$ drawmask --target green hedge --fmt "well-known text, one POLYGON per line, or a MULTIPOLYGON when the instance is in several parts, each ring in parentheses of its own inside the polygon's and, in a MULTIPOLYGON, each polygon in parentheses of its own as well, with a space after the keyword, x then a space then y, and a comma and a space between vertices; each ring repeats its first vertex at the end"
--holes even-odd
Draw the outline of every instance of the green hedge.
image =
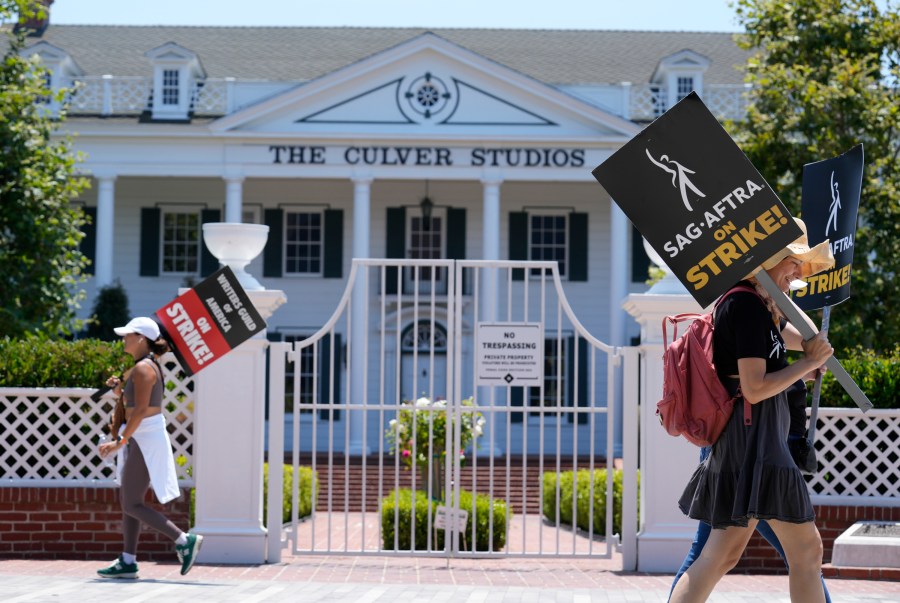
MULTIPOLYGON (((475 546, 477 551, 499 551, 504 548, 507 537, 507 517, 513 518, 507 502, 481 494, 476 494, 474 521, 472 514, 472 492, 460 491, 460 508, 469 513, 464 537, 460 542, 460 550, 471 551, 473 542, 472 533, 474 528, 476 539, 475 546), (489 530, 490 514, 493 507, 493 532, 489 530)), ((382 502, 381 523, 382 549, 394 550, 395 526, 395 508, 399 524, 397 550, 411 550, 411 521, 413 502, 413 492, 409 489, 393 490, 382 502), (395 504, 399 501, 399 507, 395 504)), ((434 515, 440 503, 428 499, 426 493, 416 490, 415 495, 415 550, 426 550, 428 543, 428 513, 431 513, 431 524, 434 525, 434 515)), ((432 538, 432 550, 444 550, 444 530, 433 529, 432 538)))
MULTIPOLYGON (((845 358, 840 358, 841 364, 874 405, 875 408, 888 409, 900 408, 900 345, 889 354, 880 356, 869 350, 857 349, 845 358)), ((830 372, 823 377, 820 407, 839 407, 858 408, 830 372)), ((810 400, 812 390, 810 385, 810 400)))
MULTIPOLYGON (((299 485, 298 518, 303 518, 312 514, 312 501, 311 492, 315 480, 315 490, 318 494, 319 488, 318 480, 310 467, 299 467, 300 480, 299 485)), ((293 476, 293 466, 285 464, 283 468, 283 499, 282 522, 287 523, 291 521, 293 476)), ((264 463, 263 497, 263 519, 267 518, 268 490, 268 463, 264 463)), ((196 489, 191 489, 190 525, 195 526, 196 489)))
POLYGON ((0 387, 52 387, 69 388, 78 387, 99 388, 111 374, 121 375, 125 369, 133 363, 124 350, 121 342, 108 342, 92 339, 86 339, 74 341, 45 339, 34 336, 18 340, 7 338, 0 339, 0 387))
MULTIPOLYGON (((588 532, 592 526, 594 534, 606 536, 606 489, 607 469, 594 469, 592 477, 589 469, 577 471, 577 479, 572 470, 559 473, 551 472, 543 474, 542 512, 549 521, 556 523, 557 506, 557 483, 559 483, 559 523, 573 525, 573 491, 577 491, 577 502, 575 512, 577 516, 577 526, 588 532), (593 524, 591 527, 591 486, 593 476, 593 524)), ((622 470, 614 470, 613 479, 613 532, 621 535, 622 515, 622 470)))
MULTIPOLYGON (((311 515, 313 508, 313 501, 317 500, 319 489, 318 479, 310 467, 301 466, 298 468, 299 474, 298 510, 298 518, 303 518, 311 515)), ((282 521, 286 523, 291 521, 293 497, 293 465, 284 464, 283 469, 283 500, 282 521)), ((267 508, 268 494, 268 478, 269 464, 264 463, 264 508, 267 508)))

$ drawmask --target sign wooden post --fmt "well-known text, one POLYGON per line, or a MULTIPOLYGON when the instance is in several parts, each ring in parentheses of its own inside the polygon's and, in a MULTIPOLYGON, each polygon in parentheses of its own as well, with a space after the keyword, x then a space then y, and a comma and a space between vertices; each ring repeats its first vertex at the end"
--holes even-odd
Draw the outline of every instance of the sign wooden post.
MULTIPOLYGON (((778 287, 765 270, 760 270, 756 277, 759 282, 773 298, 777 306, 781 309, 785 316, 798 330, 806 341, 818 333, 811 327, 803 317, 802 312, 791 299, 786 296, 778 287)), ((872 408, 872 404, 866 396, 842 366, 836 356, 831 356, 825 364, 855 403, 864 412, 872 408)))

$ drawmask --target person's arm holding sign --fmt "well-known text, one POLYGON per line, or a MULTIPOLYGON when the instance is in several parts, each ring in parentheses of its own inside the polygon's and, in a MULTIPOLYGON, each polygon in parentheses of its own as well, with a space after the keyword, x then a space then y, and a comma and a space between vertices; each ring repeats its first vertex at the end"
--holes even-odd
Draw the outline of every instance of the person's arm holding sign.
POLYGON ((766 373, 766 360, 759 358, 742 358, 738 360, 738 368, 742 395, 749 403, 754 404, 771 397, 785 390, 793 383, 799 379, 809 380, 809 375, 824 364, 833 353, 833 349, 822 332, 804 344, 804 356, 781 370, 771 373, 766 373))

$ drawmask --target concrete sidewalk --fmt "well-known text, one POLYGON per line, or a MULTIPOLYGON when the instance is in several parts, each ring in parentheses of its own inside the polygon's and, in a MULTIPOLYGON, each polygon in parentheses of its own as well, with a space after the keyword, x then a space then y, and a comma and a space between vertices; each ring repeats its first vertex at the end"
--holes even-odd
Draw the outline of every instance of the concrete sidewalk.
MULTIPOLYGON (((451 560, 427 558, 358 556, 354 557, 317 557, 293 556, 277 564, 250 566, 197 565, 187 577, 180 576, 176 563, 141 563, 139 581, 113 581, 100 579, 94 572, 105 564, 91 561, 0 561, 0 601, 7 603, 29 602, 90 603, 146 601, 183 602, 349 602, 356 603, 389 602, 561 602, 666 601, 672 575, 625 572, 601 568, 605 563, 587 560, 487 559, 451 560)), ((789 602, 787 576, 733 574, 723 578, 709 601, 726 603, 789 602)), ((835 603, 900 602, 900 582, 835 579, 827 581, 835 603)))

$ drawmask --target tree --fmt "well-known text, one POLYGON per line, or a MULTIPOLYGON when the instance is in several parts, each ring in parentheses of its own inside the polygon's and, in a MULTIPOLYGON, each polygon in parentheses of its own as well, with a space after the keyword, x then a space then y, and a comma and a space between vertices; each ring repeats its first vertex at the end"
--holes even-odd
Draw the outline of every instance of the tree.
POLYGON ((759 51, 748 61, 746 81, 752 85, 747 120, 729 126, 745 153, 795 214, 800 210, 802 165, 836 156, 863 142, 866 162, 855 248, 851 299, 833 311, 829 336, 839 353, 857 345, 890 351, 900 339, 900 322, 892 309, 900 306, 900 294, 893 279, 900 274, 900 98, 898 94, 900 35, 900 18, 891 0, 737 0, 737 15, 746 32, 738 38, 742 48, 759 51))
MULTIPOLYGON (((76 161, 70 139, 54 136, 65 111, 53 117, 47 109, 46 99, 54 96, 47 86, 46 72, 35 59, 25 59, 19 55, 25 44, 25 30, 13 31, 6 24, 17 15, 19 19, 33 12, 34 3, 26 0, 0 0, 0 25, 9 42, 0 67, 0 335, 20 336, 31 331, 54 335, 71 332, 76 326, 74 310, 84 293, 76 288, 83 278, 82 271, 88 262, 78 248, 85 216, 81 210, 71 205, 72 200, 87 184, 85 180, 74 176, 76 161)), ((64 101, 64 90, 55 94, 59 101, 64 101)))

